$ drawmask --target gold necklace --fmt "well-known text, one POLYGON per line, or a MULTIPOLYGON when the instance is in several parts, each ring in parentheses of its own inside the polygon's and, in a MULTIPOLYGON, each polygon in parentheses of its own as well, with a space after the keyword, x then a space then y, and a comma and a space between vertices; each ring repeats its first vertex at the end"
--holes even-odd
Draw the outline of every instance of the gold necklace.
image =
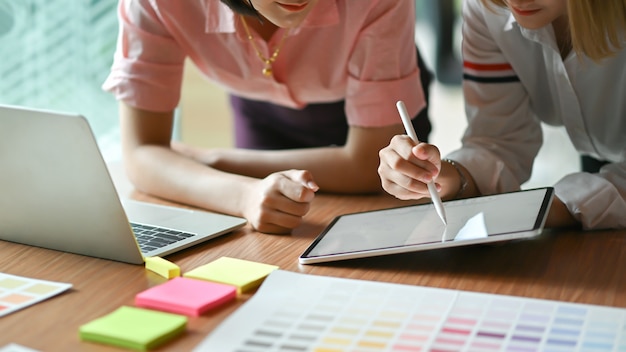
POLYGON ((252 45, 256 53, 260 60, 264 63, 264 67, 262 71, 263 75, 267 77, 272 76, 273 72, 272 68, 272 64, 277 58, 285 40, 289 33, 289 30, 285 30, 285 33, 272 54, 269 58, 265 58, 257 47, 252 36, 245 19, 243 15, 240 16, 244 26, 248 39, 252 45))

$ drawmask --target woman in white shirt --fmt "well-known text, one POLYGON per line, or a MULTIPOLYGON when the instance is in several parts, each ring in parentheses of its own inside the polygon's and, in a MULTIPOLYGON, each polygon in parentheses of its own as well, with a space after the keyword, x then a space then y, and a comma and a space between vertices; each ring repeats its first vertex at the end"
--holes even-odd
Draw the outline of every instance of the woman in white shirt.
POLYGON ((417 199, 430 196, 425 183, 434 179, 444 199, 466 197, 518 190, 530 177, 534 160, 543 142, 541 123, 564 126, 574 146, 584 159, 583 171, 566 175, 554 185, 556 196, 549 214, 547 227, 581 226, 585 229, 626 228, 626 0, 465 0, 463 12, 463 43, 464 77, 463 86, 468 124, 461 147, 441 160, 439 151, 435 146, 424 143, 416 145, 406 136, 395 136, 389 145, 380 151, 379 175, 386 191, 401 199, 417 199), (595 169, 588 164, 589 160, 595 161, 595 169))

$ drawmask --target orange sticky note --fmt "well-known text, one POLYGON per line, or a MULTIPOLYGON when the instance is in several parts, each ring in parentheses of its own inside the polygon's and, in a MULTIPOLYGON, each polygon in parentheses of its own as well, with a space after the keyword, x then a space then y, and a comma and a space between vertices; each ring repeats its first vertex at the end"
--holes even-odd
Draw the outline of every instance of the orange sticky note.
POLYGON ((259 286, 265 278, 273 271, 279 268, 278 266, 227 257, 222 257, 212 262, 196 268, 182 275, 185 277, 204 280, 231 285, 237 287, 237 292, 242 293, 259 286))

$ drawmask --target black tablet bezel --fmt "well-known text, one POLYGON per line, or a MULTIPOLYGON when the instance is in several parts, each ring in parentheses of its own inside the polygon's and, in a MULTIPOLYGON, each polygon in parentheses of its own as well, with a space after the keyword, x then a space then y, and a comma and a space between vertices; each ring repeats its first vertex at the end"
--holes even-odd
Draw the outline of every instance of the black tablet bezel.
MULTIPOLYGON (((321 255, 310 256, 310 254, 323 239, 327 235, 331 232, 338 221, 342 218, 358 214, 368 214, 386 212, 399 209, 423 207, 433 207, 430 203, 397 207, 345 214, 336 216, 299 257, 299 264, 311 264, 384 255, 417 251, 461 246, 504 241, 514 239, 534 237, 540 234, 545 223, 549 209, 551 203, 554 195, 554 189, 551 187, 544 187, 503 193, 494 195, 484 196, 482 197, 496 197, 504 195, 523 192, 540 191, 544 191, 543 197, 538 209, 533 227, 523 231, 516 231, 491 234, 487 237, 474 240, 454 241, 450 241, 434 243, 403 245, 363 250, 332 253, 321 255)), ((444 204, 448 204, 467 201, 469 198, 461 199, 444 202, 444 204)))

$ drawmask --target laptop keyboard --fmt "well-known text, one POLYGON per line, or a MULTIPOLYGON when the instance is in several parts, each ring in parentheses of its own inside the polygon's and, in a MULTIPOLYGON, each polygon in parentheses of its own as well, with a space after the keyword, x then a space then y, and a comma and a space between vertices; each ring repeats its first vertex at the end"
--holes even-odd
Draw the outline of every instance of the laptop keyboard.
POLYGON ((194 236, 196 234, 152 226, 142 224, 130 223, 140 248, 143 253, 146 253, 152 251, 194 236))

